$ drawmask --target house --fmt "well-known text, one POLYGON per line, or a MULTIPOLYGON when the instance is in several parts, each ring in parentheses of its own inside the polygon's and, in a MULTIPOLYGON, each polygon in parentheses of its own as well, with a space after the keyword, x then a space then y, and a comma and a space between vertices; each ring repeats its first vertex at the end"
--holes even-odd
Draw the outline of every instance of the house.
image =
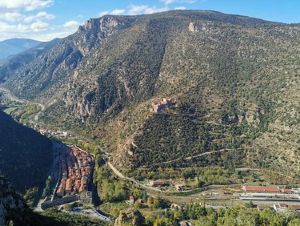
POLYGON ((288 205, 280 204, 274 204, 273 207, 276 212, 283 212, 288 210, 288 205))
POLYGON ((48 131, 47 129, 43 129, 43 128, 38 131, 43 135, 47 135, 48 131))
POLYGON ((281 189, 281 193, 288 194, 292 194, 293 193, 292 189, 281 189))
POLYGON ((128 204, 133 205, 135 201, 135 200, 134 196, 130 195, 132 196, 129 196, 129 199, 127 201, 128 204))
POLYGON ((275 211, 280 212, 286 211, 290 209, 292 210, 299 211, 300 211, 300 205, 294 205, 278 204, 274 204, 273 207, 275 211))
POLYGON ((300 210, 300 205, 288 205, 288 208, 299 212, 300 210))
POLYGON ((171 205, 171 209, 176 210, 182 209, 181 208, 181 206, 175 203, 172 203, 171 205))
POLYGON ((183 191, 185 187, 185 184, 176 184, 175 187, 177 191, 183 191))
POLYGON ((179 224, 181 226, 191 226, 192 224, 190 222, 186 221, 180 221, 179 224))
POLYGON ((263 211, 265 209, 270 209, 270 207, 257 205, 257 210, 259 211, 263 211))
POLYGON ((158 113, 159 113, 169 107, 176 104, 176 100, 172 98, 168 99, 167 98, 163 98, 161 101, 152 103, 153 112, 158 113))
POLYGON ((166 181, 162 180, 154 180, 156 181, 151 181, 150 184, 150 186, 155 187, 160 187, 168 185, 168 183, 166 181))
POLYGON ((69 177, 66 181, 66 185, 65 190, 66 194, 70 194, 72 190, 72 182, 70 178, 69 177))

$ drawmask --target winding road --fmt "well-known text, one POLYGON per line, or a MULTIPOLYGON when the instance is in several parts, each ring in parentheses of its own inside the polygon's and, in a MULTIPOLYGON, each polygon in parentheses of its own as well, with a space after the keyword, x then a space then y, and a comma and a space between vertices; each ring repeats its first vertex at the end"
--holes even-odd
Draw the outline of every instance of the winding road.
POLYGON ((128 177, 123 174, 117 169, 116 169, 112 163, 109 162, 107 163, 109 167, 114 173, 116 175, 121 179, 130 181, 139 186, 140 187, 144 188, 144 189, 156 192, 164 192, 159 189, 155 188, 154 188, 150 186, 145 185, 132 178, 128 177))
POLYGON ((26 104, 30 102, 24 99, 21 99, 17 97, 13 94, 12 95, 11 91, 6 88, 2 86, 0 86, 0 93, 3 93, 6 97, 7 98, 11 100, 12 101, 17 102, 22 104, 26 104))
POLYGON ((34 121, 38 121, 41 114, 42 114, 46 107, 42 104, 37 102, 32 102, 25 99, 22 99, 16 96, 8 89, 2 86, 0 86, 0 93, 3 93, 7 99, 8 99, 15 102, 26 105, 27 104, 34 104, 39 106, 40 108, 40 110, 31 117, 34 119, 34 121))

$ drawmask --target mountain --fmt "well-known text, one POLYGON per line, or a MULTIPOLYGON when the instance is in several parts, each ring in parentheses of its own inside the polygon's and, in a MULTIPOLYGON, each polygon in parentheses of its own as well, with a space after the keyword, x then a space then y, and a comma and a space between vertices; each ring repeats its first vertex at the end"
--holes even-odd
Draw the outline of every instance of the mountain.
POLYGON ((5 175, 13 184, 16 189, 23 192, 26 189, 34 187, 43 187, 53 161, 52 148, 52 143, 50 140, 31 129, 17 123, 9 116, 0 111, 0 122, 1 126, 0 133, 0 175, 5 175))
POLYGON ((276 23, 258 19, 209 11, 171 11, 152 15, 132 16, 105 16, 98 19, 91 19, 74 34, 40 51, 33 49, 26 53, 38 52, 35 57, 24 59, 17 56, 0 67, 0 77, 4 86, 20 97, 44 103, 47 107, 40 118, 44 124, 70 129, 91 138, 104 142, 108 150, 112 152, 112 160, 117 167, 124 170, 142 168, 175 167, 218 165, 229 167, 265 168, 287 173, 296 178, 300 170, 299 148, 300 122, 299 114, 300 98, 299 69, 300 25, 276 23))
POLYGON ((11 39, 5 40, 0 42, 0 60, 2 60, 14 55, 18 54, 22 52, 37 46, 41 43, 40 42, 35 40, 28 39, 14 38, 16 39, 11 39))

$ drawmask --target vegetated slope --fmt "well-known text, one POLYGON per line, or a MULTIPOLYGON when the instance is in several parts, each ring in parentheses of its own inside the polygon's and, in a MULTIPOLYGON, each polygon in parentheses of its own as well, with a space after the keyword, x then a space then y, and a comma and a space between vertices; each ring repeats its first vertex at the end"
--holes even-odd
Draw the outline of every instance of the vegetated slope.
POLYGON ((3 41, 0 42, 0 60, 2 60, 14 55, 18 54, 22 52, 37 46, 41 43, 40 42, 35 40, 27 39, 23 39, 19 38, 21 39, 10 39, 3 41))
POLYGON ((11 117, 0 111, 0 174, 4 175, 11 181, 18 191, 23 191, 26 189, 33 187, 43 187, 53 160, 52 149, 52 143, 50 140, 31 129, 23 126, 15 122, 11 117))
POLYGON ((49 104, 42 118, 44 122, 75 129, 79 128, 87 131, 90 137, 102 139, 114 153, 113 157, 115 164, 125 168, 131 167, 211 165, 262 167, 285 170, 296 175, 299 170, 299 80, 299 60, 300 26, 268 22, 261 20, 209 11, 173 11, 143 16, 107 16, 89 21, 73 35, 61 41, 24 67, 12 70, 4 85, 20 96, 31 99, 43 100, 49 104), (76 66, 66 70, 68 58, 57 54, 68 50, 69 43, 75 46, 71 52, 80 52, 80 58, 76 57, 76 66), (163 101, 164 98, 170 99, 170 104, 160 106, 162 110, 157 113, 153 112, 153 104, 163 101), (85 54, 81 47, 93 43, 85 54), (94 38, 90 43, 91 37, 102 37, 104 32, 104 38, 94 38), (29 89, 29 84, 33 84, 33 89, 29 89), (52 99, 48 94, 55 94, 52 99))
POLYGON ((27 50, 19 54, 13 56, 8 59, 4 60, 0 63, 1 67, 0 68, 0 81, 2 82, 6 80, 13 72, 18 73, 17 71, 21 68, 25 68, 27 64, 34 60, 36 60, 40 54, 46 51, 54 46, 59 40, 60 39, 54 39, 53 41, 41 43, 37 46, 27 50))

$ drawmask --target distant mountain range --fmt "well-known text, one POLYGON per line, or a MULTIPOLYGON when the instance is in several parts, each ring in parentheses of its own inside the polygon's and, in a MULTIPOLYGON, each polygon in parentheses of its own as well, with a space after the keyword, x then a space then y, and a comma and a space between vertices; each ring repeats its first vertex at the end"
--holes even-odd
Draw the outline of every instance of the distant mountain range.
POLYGON ((204 166, 217 165, 232 167, 266 168, 286 172, 292 176, 299 175, 300 169, 299 148, 300 126, 299 109, 300 103, 299 54, 300 26, 270 22, 258 19, 209 11, 171 11, 152 15, 132 16, 106 16, 88 21, 69 37, 47 43, 12 57, 10 61, 0 67, 0 78, 2 85, 9 89, 17 96, 45 104, 46 108, 40 118, 45 124, 73 130, 91 139, 101 140, 112 154, 112 161, 121 169, 204 166))
POLYGON ((0 61, 5 59, 9 57, 20 53, 31 48, 35 47, 41 43, 41 42, 35 40, 29 39, 15 38, 17 39, 10 39, 3 41, 0 42, 0 61))

